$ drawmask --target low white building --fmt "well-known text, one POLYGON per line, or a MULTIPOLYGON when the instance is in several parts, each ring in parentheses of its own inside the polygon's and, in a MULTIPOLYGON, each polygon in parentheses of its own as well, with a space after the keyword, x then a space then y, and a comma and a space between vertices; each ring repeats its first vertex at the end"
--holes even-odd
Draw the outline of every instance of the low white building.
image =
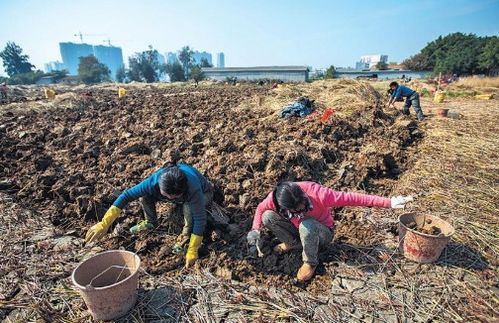
POLYGON ((201 68, 206 78, 216 80, 225 80, 228 78, 236 78, 239 80, 247 80, 251 81, 258 80, 279 80, 289 82, 304 82, 308 80, 309 70, 308 66, 264 66, 260 67, 236 67, 214 68, 201 68))

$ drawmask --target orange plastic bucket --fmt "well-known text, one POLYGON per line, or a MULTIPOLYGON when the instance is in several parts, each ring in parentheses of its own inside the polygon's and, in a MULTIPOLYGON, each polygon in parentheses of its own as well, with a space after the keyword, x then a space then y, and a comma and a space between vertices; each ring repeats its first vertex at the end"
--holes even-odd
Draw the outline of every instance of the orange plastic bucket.
POLYGON ((95 320, 112 320, 120 317, 126 314, 135 304, 137 299, 138 277, 140 265, 140 259, 135 253, 122 250, 112 250, 100 253, 86 260, 77 266, 73 272, 71 277, 74 285, 80 293, 90 313, 95 320))
POLYGON ((438 108, 440 109, 437 109, 437 115, 440 117, 447 117, 449 109, 442 108, 438 108))

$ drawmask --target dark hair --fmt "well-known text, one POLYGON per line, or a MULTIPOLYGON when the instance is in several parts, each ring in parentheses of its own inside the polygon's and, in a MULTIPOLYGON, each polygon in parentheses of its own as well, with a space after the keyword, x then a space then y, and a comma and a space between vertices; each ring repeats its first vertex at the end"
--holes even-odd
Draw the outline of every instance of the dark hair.
POLYGON ((396 81, 392 81, 389 86, 392 87, 393 86, 397 87, 399 85, 396 81))
POLYGON ((292 182, 282 182, 275 187, 273 191, 273 201, 278 211, 282 211, 284 209, 296 209, 302 204, 306 204, 306 199, 305 194, 300 187, 296 184, 292 182))
POLYGON ((160 190, 165 193, 173 195, 177 195, 186 193, 188 188, 186 175, 176 166, 167 167, 161 176, 159 182, 160 190))

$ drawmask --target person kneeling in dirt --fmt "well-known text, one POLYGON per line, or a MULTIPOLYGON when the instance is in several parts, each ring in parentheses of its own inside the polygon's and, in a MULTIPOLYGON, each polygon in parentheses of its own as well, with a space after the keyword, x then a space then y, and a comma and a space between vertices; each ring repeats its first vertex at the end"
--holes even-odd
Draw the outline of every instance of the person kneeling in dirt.
POLYGON ((413 200, 410 196, 406 197, 402 196, 387 198, 377 196, 355 193, 337 192, 314 182, 306 181, 302 182, 284 182, 277 185, 274 189, 258 206, 255 213, 252 229, 247 236, 248 245, 257 244, 260 238, 260 231, 264 225, 282 242, 273 249, 275 253, 285 253, 295 249, 303 248, 302 256, 303 264, 297 274, 297 278, 301 283, 311 279, 319 262, 318 255, 319 249, 327 247, 333 239, 335 228, 331 209, 335 207, 352 206, 370 206, 386 208, 403 208, 406 203, 413 200))
POLYGON ((424 117, 422 110, 420 106, 419 94, 415 91, 403 85, 400 85, 394 81, 390 83, 391 96, 389 101, 386 107, 390 107, 398 98, 406 97, 405 103, 403 108, 403 112, 406 116, 410 114, 409 107, 413 106, 419 121, 423 121, 424 117))
POLYGON ((89 229, 86 236, 86 242, 97 241, 105 234, 127 204, 141 197, 142 205, 146 219, 131 228, 130 233, 135 234, 155 228, 158 224, 156 209, 156 202, 170 202, 182 207, 184 219, 184 227, 182 233, 177 239, 177 243, 173 248, 174 253, 182 253, 184 244, 189 243, 186 255, 186 267, 194 264, 198 257, 198 250, 201 244, 207 221, 207 208, 210 208, 213 202, 214 185, 208 180, 195 168, 186 164, 168 164, 135 186, 124 191, 115 201, 106 213, 101 221, 89 229))

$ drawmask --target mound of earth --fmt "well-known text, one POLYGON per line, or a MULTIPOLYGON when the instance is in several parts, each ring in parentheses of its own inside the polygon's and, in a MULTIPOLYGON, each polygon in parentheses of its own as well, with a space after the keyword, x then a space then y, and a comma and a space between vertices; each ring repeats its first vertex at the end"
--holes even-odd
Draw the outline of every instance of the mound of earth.
MULTIPOLYGON (((224 190, 226 212, 230 218, 229 225, 206 239, 207 244, 201 264, 231 279, 279 285, 291 284, 288 274, 294 274, 301 262, 300 252, 282 256, 269 255, 259 259, 246 247, 245 234, 250 228, 254 209, 279 180, 313 180, 338 190, 359 190, 379 194, 388 194, 393 183, 405 169, 409 153, 406 149, 420 137, 416 124, 403 117, 386 113, 381 107, 379 93, 363 83, 364 98, 361 105, 344 101, 339 109, 349 112, 332 116, 327 122, 320 122, 320 114, 327 104, 319 104, 318 113, 299 119, 279 119, 273 110, 257 104, 259 96, 269 103, 280 94, 268 88, 246 85, 234 87, 219 86, 187 87, 142 87, 129 90, 126 97, 118 99, 115 89, 92 87, 90 96, 85 88, 77 88, 67 99, 72 107, 61 109, 56 105, 46 109, 3 109, 0 118, 0 189, 14 197, 16 201, 49 218, 57 227, 74 229, 81 237, 91 224, 100 219, 119 193, 137 183, 168 161, 186 162, 198 168, 224 190)), ((152 233, 134 238, 128 233, 128 228, 142 217, 139 202, 134 202, 125 210, 115 226, 113 235, 102 244, 113 249, 121 247, 141 253, 147 271, 153 273, 174 273, 183 266, 183 258, 172 254, 170 248, 181 228, 180 217, 166 205, 160 205, 159 213, 163 214, 161 225, 152 233), (177 224, 172 224, 171 218, 177 218, 177 224)), ((345 213, 337 229, 341 232, 365 232, 345 213)), ((264 234, 264 252, 269 253, 274 242, 269 234, 264 234)), ((320 95, 335 98, 335 88, 325 87, 320 95)), ((363 239, 375 243, 377 237, 366 235, 363 239)), ((347 236, 342 242, 353 242, 347 236)), ((337 88, 345 92, 345 86, 337 88)))

